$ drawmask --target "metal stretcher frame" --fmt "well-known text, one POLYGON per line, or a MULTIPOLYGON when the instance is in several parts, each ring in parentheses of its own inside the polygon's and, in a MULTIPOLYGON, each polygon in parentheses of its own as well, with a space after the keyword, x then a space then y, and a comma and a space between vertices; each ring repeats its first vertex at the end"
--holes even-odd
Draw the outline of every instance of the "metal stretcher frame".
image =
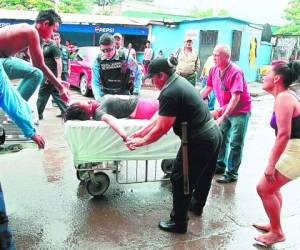
MULTIPOLYGON (((152 144, 141 147, 133 151, 130 151, 117 133, 115 132, 104 122, 89 120, 91 121, 66 121, 64 128, 64 136, 68 144, 72 154, 75 167, 77 171, 77 179, 85 181, 87 190, 91 195, 96 196, 102 195, 107 189, 110 181, 108 175, 101 171, 106 170, 115 170, 116 174, 116 181, 121 184, 139 183, 153 181, 159 181, 156 179, 157 165, 157 160, 170 159, 175 158, 180 145, 180 140, 171 130, 156 142, 152 144), (139 166, 142 160, 145 162, 145 173, 143 181, 137 179, 139 166), (136 180, 132 181, 128 181, 129 168, 132 168, 132 161, 135 161, 136 180), (126 177, 125 181, 121 181, 119 172, 120 166, 119 161, 125 161, 125 173, 126 177), (149 160, 154 160, 155 167, 154 171, 155 179, 149 178, 149 160), (116 164, 109 164, 113 162, 116 164)), ((119 122, 124 128, 127 134, 130 134, 145 126, 149 122, 146 120, 120 119, 119 122)), ((170 161, 163 160, 162 164, 162 168, 169 168, 170 161)))

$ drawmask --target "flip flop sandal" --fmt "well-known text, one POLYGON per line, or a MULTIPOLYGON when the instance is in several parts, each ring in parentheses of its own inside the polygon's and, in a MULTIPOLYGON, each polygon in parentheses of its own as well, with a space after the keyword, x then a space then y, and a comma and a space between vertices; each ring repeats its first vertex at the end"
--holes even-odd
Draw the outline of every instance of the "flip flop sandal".
POLYGON ((15 152, 19 152, 21 150, 25 148, 20 144, 14 144, 7 146, 5 149, 5 151, 15 152))
POLYGON ((256 246, 257 245, 262 246, 266 248, 268 248, 273 245, 271 244, 269 244, 259 241, 258 240, 254 238, 256 246))

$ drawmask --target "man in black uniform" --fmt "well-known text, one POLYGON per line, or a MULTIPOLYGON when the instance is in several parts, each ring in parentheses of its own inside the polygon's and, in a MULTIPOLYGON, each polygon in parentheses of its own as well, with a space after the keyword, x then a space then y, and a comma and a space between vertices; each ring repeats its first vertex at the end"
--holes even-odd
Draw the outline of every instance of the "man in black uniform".
POLYGON ((92 89, 94 96, 96 100, 100 100, 103 95, 108 94, 129 95, 130 85, 129 87, 130 78, 130 74, 133 73, 134 79, 133 94, 138 95, 140 91, 141 87, 141 78, 142 74, 141 70, 138 66, 136 61, 129 55, 125 53, 121 50, 117 51, 114 45, 114 39, 112 35, 105 32, 99 39, 101 53, 98 55, 97 59, 93 62, 92 67, 92 89))
MULTIPOLYGON (((58 116, 60 117, 64 114, 68 106, 61 98, 56 88, 49 81, 45 76, 40 87, 38 95, 37 106, 39 118, 41 121, 43 118, 43 113, 46 105, 49 99, 50 95, 52 95, 53 101, 56 103, 60 110, 62 115, 58 116)), ((57 79, 61 80, 62 67, 61 54, 60 50, 50 38, 48 41, 44 41, 42 45, 43 52, 44 58, 45 63, 57 78, 57 79)))
POLYGON ((62 66, 61 78, 63 81, 67 81, 68 80, 68 76, 70 73, 70 63, 69 52, 67 47, 61 44, 61 37, 59 33, 54 33, 53 36, 54 42, 55 40, 56 45, 60 50, 61 54, 62 66))
MULTIPOLYGON (((159 111, 158 116, 155 116, 146 127, 131 135, 126 142, 128 148, 132 150, 138 147, 149 144, 157 140, 169 130, 173 126, 174 133, 182 139, 182 130, 181 123, 187 122, 188 140, 188 156, 189 190, 194 190, 192 211, 196 211, 199 216, 205 204, 209 192, 222 137, 220 129, 215 123, 206 105, 193 86, 184 78, 175 74, 175 68, 178 60, 174 57, 166 59, 155 59, 150 63, 148 73, 145 77, 150 77, 157 88, 161 90, 159 98, 159 111)), ((188 195, 184 195, 183 158, 182 152, 183 148, 181 146, 175 159, 171 177, 171 181, 173 188, 173 209, 170 215, 171 219, 166 221, 161 221, 159 224, 160 229, 171 232, 184 233, 187 231, 187 224, 188 218, 187 214, 192 196, 191 191, 188 195)))

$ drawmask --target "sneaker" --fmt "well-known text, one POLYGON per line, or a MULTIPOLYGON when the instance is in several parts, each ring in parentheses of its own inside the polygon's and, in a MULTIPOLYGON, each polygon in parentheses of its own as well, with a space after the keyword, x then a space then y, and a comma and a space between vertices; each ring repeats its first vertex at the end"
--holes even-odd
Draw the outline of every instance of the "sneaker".
POLYGON ((225 184, 235 182, 237 181, 237 178, 233 178, 233 177, 226 175, 221 176, 218 180, 217 178, 217 181, 218 183, 225 184))
POLYGON ((215 171, 215 174, 220 175, 224 174, 225 170, 225 167, 223 167, 217 164, 215 171))

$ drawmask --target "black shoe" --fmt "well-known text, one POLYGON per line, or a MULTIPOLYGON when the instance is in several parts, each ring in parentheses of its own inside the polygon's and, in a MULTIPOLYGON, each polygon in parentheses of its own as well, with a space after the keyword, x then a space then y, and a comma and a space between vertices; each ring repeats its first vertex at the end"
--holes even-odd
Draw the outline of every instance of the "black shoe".
POLYGON ((220 166, 221 165, 217 165, 215 170, 215 174, 220 175, 224 174, 225 170, 225 168, 220 166))
POLYGON ((39 115, 39 120, 43 120, 43 115, 39 115))
POLYGON ((218 183, 221 183, 223 184, 235 182, 238 180, 235 178, 233 178, 227 175, 224 175, 218 179, 217 180, 218 183))
POLYGON ((159 228, 165 231, 170 232, 178 233, 183 234, 187 232, 187 225, 186 223, 181 225, 176 224, 173 220, 170 220, 166 221, 160 221, 159 226, 159 228))
POLYGON ((196 199, 192 198, 189 208, 189 210, 195 214, 197 216, 202 216, 203 211, 203 207, 196 199))

